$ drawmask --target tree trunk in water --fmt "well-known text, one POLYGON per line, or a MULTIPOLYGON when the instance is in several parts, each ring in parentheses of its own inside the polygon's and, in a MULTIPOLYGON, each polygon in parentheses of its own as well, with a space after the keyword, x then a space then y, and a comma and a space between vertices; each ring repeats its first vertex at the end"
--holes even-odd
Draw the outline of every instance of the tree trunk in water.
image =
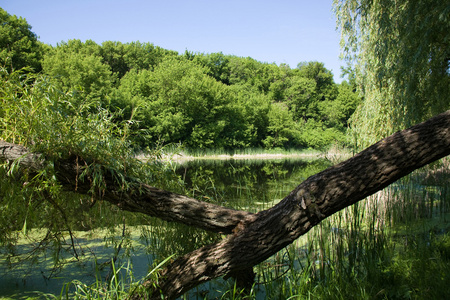
MULTIPOLYGON (((114 178, 105 178, 108 188, 96 197, 115 204, 125 210, 144 213, 170 221, 178 222, 218 232, 231 233, 226 238, 218 243, 200 248, 177 259, 163 270, 157 286, 149 281, 144 282, 144 286, 153 293, 154 299, 160 299, 160 290, 167 299, 173 299, 202 283, 221 276, 233 276, 245 284, 252 279, 252 268, 288 245, 327 217, 342 209, 351 205, 380 190, 416 169, 450 154, 450 110, 425 122, 390 136, 373 145, 352 158, 306 179, 276 206, 256 214, 221 207, 138 183, 126 191, 114 185, 114 178)), ((66 188, 82 193, 88 193, 90 186, 88 181, 78 183, 79 163, 73 158, 54 163, 58 178, 66 188)), ((41 157, 36 154, 29 154, 25 148, 0 141, 0 158, 11 161, 23 157, 18 163, 32 169, 41 166, 41 157)), ((133 295, 132 299, 139 299, 141 295, 133 295)))

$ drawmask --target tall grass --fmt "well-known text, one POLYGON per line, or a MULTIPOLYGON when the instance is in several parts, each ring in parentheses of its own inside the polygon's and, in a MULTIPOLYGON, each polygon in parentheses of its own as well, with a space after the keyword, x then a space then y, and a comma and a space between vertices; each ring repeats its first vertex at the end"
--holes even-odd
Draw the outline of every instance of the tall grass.
POLYGON ((111 273, 104 281, 98 270, 96 274, 96 281, 92 284, 88 285, 80 281, 76 280, 70 282, 64 286, 59 297, 54 298, 61 299, 126 299, 135 292, 143 292, 141 284, 144 279, 151 278, 156 281, 158 280, 158 270, 174 256, 172 255, 157 264, 155 262, 153 267, 144 278, 140 280, 136 280, 133 274, 132 266, 128 260, 128 264, 117 267, 113 261, 111 263, 111 273))
POLYGON ((213 159, 224 156, 230 157, 237 156, 249 156, 280 155, 286 155, 309 156, 317 156, 321 154, 321 152, 317 150, 311 149, 303 149, 293 148, 289 149, 279 148, 272 149, 258 148, 249 148, 229 150, 221 149, 194 149, 184 148, 180 153, 181 157, 204 158, 209 158, 213 159))
POLYGON ((448 285, 450 281, 450 227, 448 223, 450 209, 448 159, 444 159, 441 164, 425 171, 419 171, 361 202, 330 217, 314 228, 305 236, 266 263, 259 265, 259 275, 264 283, 261 288, 265 293, 265 298, 276 299, 302 298, 330 299, 448 299, 450 292, 448 285), (424 185, 431 174, 440 174, 433 179, 433 185, 424 185), (285 269, 289 269, 284 276, 278 276, 285 269))
MULTIPOLYGON (((450 295, 448 284, 450 280, 450 219, 449 168, 449 159, 445 159, 439 163, 424 170, 418 171, 368 198, 329 217, 296 242, 255 268, 257 275, 256 283, 250 293, 241 291, 231 282, 215 281, 184 296, 183 299, 448 299, 450 295)), ((180 237, 178 231, 165 227, 159 230, 173 231, 171 239, 180 237)), ((167 245, 159 245, 166 247, 165 253, 171 251, 167 245)), ((199 234, 190 236, 202 239, 199 234)), ((202 243, 214 242, 207 239, 202 243)))

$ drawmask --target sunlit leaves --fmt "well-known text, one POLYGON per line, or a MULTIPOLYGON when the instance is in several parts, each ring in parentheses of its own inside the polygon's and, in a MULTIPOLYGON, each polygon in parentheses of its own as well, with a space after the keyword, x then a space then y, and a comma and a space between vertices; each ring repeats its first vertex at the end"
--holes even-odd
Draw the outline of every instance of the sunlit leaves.
POLYGON ((91 41, 86 41, 86 43, 82 43, 78 40, 72 40, 67 43, 64 43, 50 50, 45 56, 43 62, 43 71, 51 77, 57 85, 57 88, 63 91, 70 92, 75 91, 72 102, 81 102, 85 100, 89 101, 93 100, 99 103, 106 102, 106 96, 111 91, 112 83, 112 73, 110 67, 102 62, 102 58, 100 55, 100 46, 91 41))
MULTIPOLYGON (((104 180, 105 176, 112 177, 115 185, 125 191, 132 183, 131 178, 161 186, 173 178, 171 174, 159 160, 162 154, 161 148, 156 148, 152 151, 143 152, 147 160, 145 163, 137 159, 135 149, 130 140, 130 124, 134 121, 116 122, 118 116, 97 105, 96 101, 85 101, 81 103, 74 103, 71 94, 62 93, 44 77, 38 75, 34 76, 17 71, 11 73, 1 68, 0 95, 0 140, 6 141, 23 145, 32 151, 41 153, 45 158, 45 163, 40 171, 19 169, 18 164, 0 163, 0 226, 2 230, 0 237, 0 245, 5 247, 10 258, 14 257, 15 250, 14 245, 18 239, 26 236, 35 247, 29 255, 36 259, 40 253, 50 246, 53 250, 55 267, 61 263, 61 251, 68 251, 78 258, 76 247, 72 241, 72 230, 84 230, 94 227, 107 227, 113 230, 121 216, 117 208, 105 203, 97 204, 91 196, 101 194, 107 187, 104 180), (55 175, 54 166, 60 159, 75 158, 80 168, 80 173, 76 180, 88 182, 91 188, 91 195, 80 195, 63 190, 55 175), (32 229, 44 229, 35 237, 29 237, 32 229)), ((127 221, 131 222, 140 216, 128 216, 127 221)))
POLYGON ((335 0, 334 4, 342 37, 343 54, 350 62, 354 62, 358 84, 365 100, 353 118, 355 134, 361 137, 361 146, 369 144, 395 131, 409 126, 450 108, 448 97, 450 90, 449 55, 448 48, 450 37, 450 5, 445 1, 426 0, 422 1, 393 1, 389 0, 377 1, 354 0, 342 1, 335 0))
POLYGON ((33 71, 38 72, 41 70, 42 46, 38 41, 36 35, 31 31, 31 27, 24 18, 9 15, 6 11, 0 8, 0 64, 3 66, 7 66, 11 69, 20 69, 25 67, 29 67, 33 68, 33 71))
MULTIPOLYGON (((54 108, 56 112, 69 110, 78 113, 83 112, 84 117, 88 111, 99 118, 109 117, 108 121, 118 126, 112 132, 126 124, 125 130, 135 147, 151 147, 160 142, 167 144, 180 142, 191 148, 229 148, 262 147, 274 144, 268 140, 276 140, 281 121, 274 118, 281 102, 290 117, 285 126, 290 133, 282 138, 289 140, 275 144, 292 147, 312 147, 307 139, 298 139, 300 128, 311 118, 324 126, 336 128, 345 135, 347 120, 354 109, 346 108, 352 100, 352 91, 345 92, 336 100, 339 93, 338 85, 333 82, 333 75, 321 62, 306 62, 293 69, 284 64, 266 63, 247 57, 240 57, 218 53, 205 54, 186 51, 183 55, 148 43, 134 42, 125 44, 115 41, 105 41, 100 45, 90 40, 84 42, 75 39, 53 46, 45 45, 45 56, 41 61, 45 76, 38 79, 42 84, 38 85, 43 98, 63 98, 54 108)), ((11 132, 20 128, 23 132, 14 136, 35 143, 36 138, 25 131, 31 128, 49 128, 38 134, 43 141, 53 141, 46 136, 58 131, 58 123, 42 117, 42 122, 47 122, 46 127, 30 123, 26 126, 10 126, 11 132)), ((6 36, 13 36, 15 29, 6 22, 2 28, 6 36)), ((33 37, 28 24, 21 19, 16 27, 22 28, 33 37)), ((70 135, 79 131, 75 125, 63 131, 70 135)), ((30 115, 37 114, 40 109, 32 105, 28 111, 30 115)), ((63 120, 68 113, 64 111, 59 119, 63 120)), ((9 46, 1 46, 5 52, 9 46)), ((69 116, 67 123, 74 122, 69 116)), ((22 50, 24 58, 28 51, 22 50)), ((36 56, 41 52, 35 49, 36 56)), ((24 121, 17 119, 17 124, 24 121)))
POLYGON ((297 131, 296 124, 293 120, 291 113, 285 105, 280 103, 277 103, 272 105, 270 110, 268 114, 268 119, 269 123, 267 129, 269 134, 264 141, 264 145, 268 148, 283 148, 288 145, 289 142, 295 140, 295 133, 299 131, 297 131))
POLYGON ((233 121, 238 123, 241 118, 234 107, 233 101, 235 96, 227 86, 207 75, 208 69, 186 59, 174 57, 167 57, 152 71, 147 70, 137 71, 132 70, 123 77, 117 93, 112 97, 112 102, 122 108, 126 109, 127 114, 136 109, 135 117, 140 121, 139 127, 148 129, 152 142, 161 139, 167 142, 175 142, 184 141, 188 146, 201 148, 210 147, 222 147, 226 145, 225 138, 234 131, 227 130, 233 121))

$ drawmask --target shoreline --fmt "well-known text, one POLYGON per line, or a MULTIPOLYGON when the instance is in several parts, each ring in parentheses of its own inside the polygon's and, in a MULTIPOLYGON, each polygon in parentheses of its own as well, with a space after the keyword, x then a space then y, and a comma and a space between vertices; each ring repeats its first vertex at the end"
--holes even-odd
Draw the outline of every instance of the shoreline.
MULTIPOLYGON (((191 155, 182 153, 176 154, 170 153, 162 155, 161 160, 164 161, 171 161, 176 163, 180 163, 197 160, 270 160, 293 159, 321 159, 321 158, 336 162, 344 159, 348 159, 354 155, 351 151, 331 149, 324 152, 318 152, 278 153, 266 153, 244 154, 215 154, 195 155, 191 155)), ((139 155, 137 157, 141 160, 145 161, 147 157, 139 155)))
POLYGON ((234 154, 232 155, 228 154, 210 155, 198 156, 194 156, 179 154, 167 157, 167 159, 171 159, 176 162, 190 161, 195 160, 241 160, 250 159, 263 160, 274 159, 297 158, 320 158, 325 157, 324 153, 318 153, 310 154, 306 153, 302 154, 302 153, 289 154, 275 153, 273 154, 269 153, 265 154, 234 154))

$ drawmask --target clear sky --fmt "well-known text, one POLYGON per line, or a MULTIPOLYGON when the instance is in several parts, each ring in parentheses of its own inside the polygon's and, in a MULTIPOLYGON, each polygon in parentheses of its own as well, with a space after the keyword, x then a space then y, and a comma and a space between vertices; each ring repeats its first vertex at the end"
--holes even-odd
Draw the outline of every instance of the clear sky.
POLYGON ((203 0, 129 0, 125 1, 111 0, 0 0, 0 6, 10 14, 25 18, 42 42, 53 45, 72 39, 79 39, 83 41, 90 39, 100 44, 105 41, 119 41, 123 43, 135 41, 148 42, 166 49, 174 50, 182 53, 186 50, 205 53, 221 52, 228 54, 253 58, 259 61, 278 64, 285 63, 295 68, 300 61, 316 61, 323 62, 326 68, 332 71, 336 82, 341 82, 340 73, 340 66, 346 65, 339 58, 339 33, 335 30, 336 23, 332 8, 332 0, 231 0, 225 1, 203 0))

